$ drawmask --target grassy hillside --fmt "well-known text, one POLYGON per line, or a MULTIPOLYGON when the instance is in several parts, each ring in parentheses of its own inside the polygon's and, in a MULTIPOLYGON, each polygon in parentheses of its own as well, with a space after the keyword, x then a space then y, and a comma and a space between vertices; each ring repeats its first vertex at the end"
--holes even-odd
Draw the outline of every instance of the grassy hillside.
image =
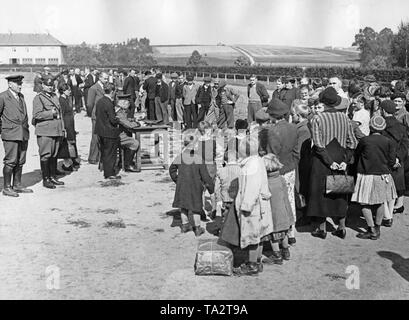
POLYGON ((197 50, 210 65, 217 66, 226 66, 233 65, 240 53, 228 46, 204 45, 174 45, 170 46, 153 46, 153 56, 158 63, 162 65, 167 65, 184 66, 194 50, 197 50))
MULTIPOLYGON (((280 65, 285 66, 290 65, 312 66, 316 65, 327 66, 359 66, 359 53, 351 50, 336 50, 320 48, 291 47, 285 46, 259 45, 235 45, 239 48, 251 55, 254 59, 256 64, 277 66, 280 65)), ((218 66, 226 66, 233 65, 234 62, 241 53, 229 46, 203 45, 172 45, 170 46, 153 46, 154 52, 153 56, 157 60, 159 64, 180 66, 185 65, 192 52, 197 49, 207 61, 209 65, 218 66)))

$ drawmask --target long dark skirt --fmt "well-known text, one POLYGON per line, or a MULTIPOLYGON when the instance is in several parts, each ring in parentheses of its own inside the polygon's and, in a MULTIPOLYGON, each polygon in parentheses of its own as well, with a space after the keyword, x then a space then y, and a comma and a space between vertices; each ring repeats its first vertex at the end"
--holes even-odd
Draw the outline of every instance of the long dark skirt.
POLYGON ((221 230, 219 238, 228 243, 231 245, 239 247, 240 245, 240 227, 234 202, 232 203, 231 203, 228 209, 226 214, 224 223, 221 230))
POLYGON ((78 157, 78 152, 77 148, 76 143, 75 141, 68 141, 68 140, 64 138, 61 142, 59 148, 57 158, 60 159, 70 159, 68 158, 74 159, 78 157))
POLYGON ((405 182, 406 178, 405 175, 405 171, 404 167, 399 167, 399 168, 392 170, 392 172, 391 174, 395 184, 396 189, 398 196, 400 196, 404 195, 406 189, 405 182))
MULTIPOLYGON (((311 178, 309 182, 309 192, 307 204, 307 216, 316 217, 345 217, 348 209, 348 195, 332 194, 328 195, 325 193, 326 189, 326 178, 331 172, 330 168, 325 165, 319 157, 316 150, 313 147, 312 156, 311 171, 310 176, 311 178)), ((346 153, 346 150, 339 145, 338 141, 335 139, 329 143, 326 148, 333 161, 340 163, 344 161, 346 153)))
MULTIPOLYGON (((409 158, 408 156, 405 162, 404 160, 404 171, 405 189, 405 195, 408 196, 409 194, 409 158)), ((395 186, 396 188, 396 183, 395 186)), ((399 192, 398 193, 399 195, 399 192)))

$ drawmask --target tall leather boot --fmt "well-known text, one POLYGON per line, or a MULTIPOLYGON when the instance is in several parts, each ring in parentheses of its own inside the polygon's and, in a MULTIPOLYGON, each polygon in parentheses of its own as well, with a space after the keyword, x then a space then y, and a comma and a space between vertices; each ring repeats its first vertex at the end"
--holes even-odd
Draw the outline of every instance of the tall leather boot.
POLYGON ((132 164, 132 162, 136 153, 136 151, 127 149, 125 151, 124 163, 125 161, 125 171, 128 172, 140 172, 140 170, 137 170, 132 164))
POLYGON ((13 197, 19 197, 19 194, 13 190, 12 186, 11 185, 11 181, 13 173, 13 168, 7 165, 5 165, 3 169, 4 185, 3 191, 3 195, 13 197))
POLYGON ((48 160, 50 177, 49 180, 55 185, 64 185, 64 182, 58 180, 56 173, 57 171, 57 159, 52 157, 48 160))
POLYGON ((40 161, 41 168, 43 181, 43 185, 45 188, 54 189, 57 187, 50 181, 49 166, 49 160, 43 160, 45 161, 40 161))
POLYGON ((13 190, 18 193, 33 193, 33 190, 28 188, 23 187, 22 183, 21 185, 22 173, 22 166, 17 166, 14 168, 13 177, 13 190))

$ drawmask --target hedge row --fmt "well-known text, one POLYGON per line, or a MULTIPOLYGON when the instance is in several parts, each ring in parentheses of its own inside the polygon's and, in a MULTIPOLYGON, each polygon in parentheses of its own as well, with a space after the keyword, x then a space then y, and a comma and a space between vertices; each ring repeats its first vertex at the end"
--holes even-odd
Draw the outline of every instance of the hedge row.
MULTIPOLYGON (((164 72, 172 72, 195 73, 203 74, 209 76, 224 78, 225 76, 230 79, 235 75, 237 79, 241 79, 255 73, 262 80, 266 80, 267 76, 271 81, 282 76, 289 76, 299 78, 305 76, 311 78, 321 78, 325 77, 338 76, 343 79, 356 79, 361 80, 367 75, 373 74, 378 81, 388 82, 394 80, 403 80, 409 78, 409 69, 400 68, 386 69, 371 69, 337 66, 339 67, 306 67, 304 68, 296 66, 293 67, 263 66, 241 67, 237 66, 222 66, 218 67, 210 66, 173 66, 169 65, 151 66, 128 66, 119 65, 115 66, 98 66, 102 69, 128 69, 132 67, 139 71, 143 71, 151 67, 155 68, 159 68, 164 72)), ((35 70, 40 70, 44 66, 36 65, 1 65, 0 69, 7 68, 22 70, 28 68, 35 70)), ((53 69, 60 69, 73 66, 53 66, 53 69)))
POLYGON ((378 81, 382 81, 403 80, 409 78, 409 69, 400 68, 388 69, 371 69, 348 67, 308 67, 304 68, 298 67, 211 67, 207 66, 197 67, 157 66, 163 71, 167 72, 178 71, 180 72, 205 73, 205 77, 210 74, 214 75, 218 74, 220 77, 224 77, 224 74, 237 74, 237 78, 241 75, 247 75, 255 74, 264 78, 268 77, 272 80, 281 76, 290 76, 299 78, 305 76, 311 78, 319 78, 337 76, 343 79, 356 79, 361 80, 366 76, 371 74, 375 76, 378 81))

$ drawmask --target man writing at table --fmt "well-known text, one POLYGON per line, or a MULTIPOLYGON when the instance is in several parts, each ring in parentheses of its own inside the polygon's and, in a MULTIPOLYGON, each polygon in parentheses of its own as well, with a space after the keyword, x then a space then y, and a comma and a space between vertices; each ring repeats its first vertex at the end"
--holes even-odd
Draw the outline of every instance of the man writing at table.
POLYGON ((132 137, 132 130, 140 127, 140 123, 136 122, 134 118, 128 118, 128 111, 131 104, 132 95, 130 94, 117 95, 118 102, 115 108, 116 116, 119 122, 121 132, 119 136, 120 138, 120 145, 124 150, 124 166, 126 172, 140 172, 140 170, 137 170, 132 164, 134 158, 136 153, 139 148, 139 142, 132 137))

